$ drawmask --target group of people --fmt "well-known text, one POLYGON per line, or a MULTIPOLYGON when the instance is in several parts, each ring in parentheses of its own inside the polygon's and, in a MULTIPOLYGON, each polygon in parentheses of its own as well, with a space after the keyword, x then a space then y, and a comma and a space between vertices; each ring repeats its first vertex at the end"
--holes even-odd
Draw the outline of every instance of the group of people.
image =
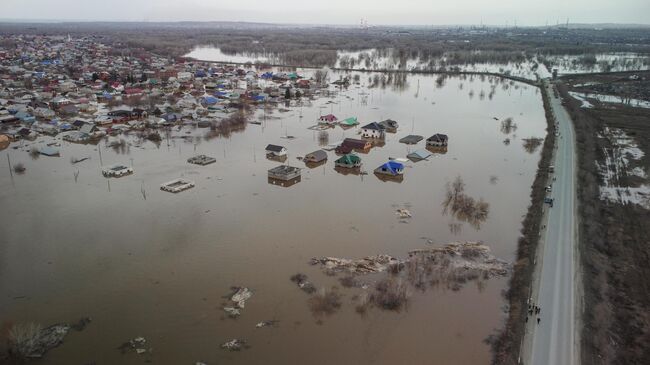
POLYGON ((528 314, 525 321, 528 322, 529 317, 532 317, 533 315, 537 316, 536 321, 537 319, 537 324, 539 324, 541 320, 540 316, 541 312, 541 308, 539 306, 529 303, 528 306, 528 314))

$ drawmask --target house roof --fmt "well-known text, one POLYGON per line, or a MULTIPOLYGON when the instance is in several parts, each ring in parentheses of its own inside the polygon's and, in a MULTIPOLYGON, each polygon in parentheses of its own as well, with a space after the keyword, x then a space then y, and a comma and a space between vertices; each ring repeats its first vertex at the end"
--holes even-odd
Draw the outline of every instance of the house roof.
POLYGON ((378 167, 378 169, 385 169, 392 173, 393 174, 397 174, 399 170, 403 170, 404 166, 403 164, 395 161, 389 161, 378 167))
POLYGON ((270 144, 268 144, 265 150, 267 151, 276 152, 280 152, 285 148, 282 146, 270 144))
POLYGON ((427 139, 427 141, 446 141, 448 140, 448 136, 444 134, 435 134, 427 139))
POLYGON ((378 130, 381 131, 385 130, 385 127, 382 125, 376 122, 372 122, 362 127, 362 129, 378 130))
POLYGON ((357 118, 355 117, 351 117, 347 118, 342 121, 341 120, 341 124, 350 125, 355 125, 359 124, 357 118))
POLYGON ((400 143, 411 144, 416 144, 423 139, 423 136, 417 135, 409 135, 404 137, 399 140, 400 143))
POLYGON ((356 155, 351 154, 347 154, 343 156, 335 161, 337 163, 353 164, 357 163, 361 161, 361 158, 356 155))
POLYGON ((358 148, 365 148, 369 143, 369 142, 359 139, 347 138, 342 142, 341 146, 345 147, 358 148))
POLYGON ((430 156, 432 155, 429 151, 421 149, 419 150, 414 151, 406 156, 410 159, 413 160, 422 160, 426 159, 430 156))
POLYGON ((327 160, 327 153, 323 150, 318 150, 313 152, 306 155, 305 158, 315 162, 319 162, 322 161, 327 160))

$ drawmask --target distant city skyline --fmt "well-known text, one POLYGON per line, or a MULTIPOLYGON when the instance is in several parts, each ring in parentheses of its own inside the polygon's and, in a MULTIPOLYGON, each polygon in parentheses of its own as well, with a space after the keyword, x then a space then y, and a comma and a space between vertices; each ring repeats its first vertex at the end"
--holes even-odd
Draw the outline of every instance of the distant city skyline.
POLYGON ((517 0, 455 0, 449 1, 427 0, 404 0, 399 2, 382 0, 331 0, 325 1, 277 0, 273 2, 254 0, 239 2, 216 0, 116 0, 101 2, 86 0, 5 0, 1 19, 21 21, 145 21, 158 22, 181 21, 229 21, 304 24, 356 25, 363 19, 370 25, 499 25, 539 26, 569 23, 599 23, 650 24, 650 0, 570 0, 525 1, 517 0))

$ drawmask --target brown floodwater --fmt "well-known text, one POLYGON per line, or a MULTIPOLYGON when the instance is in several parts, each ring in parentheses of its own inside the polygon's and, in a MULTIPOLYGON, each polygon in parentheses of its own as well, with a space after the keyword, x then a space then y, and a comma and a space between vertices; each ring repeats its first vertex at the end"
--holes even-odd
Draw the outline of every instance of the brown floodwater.
POLYGON ((288 279, 297 272, 305 273, 318 288, 339 285, 336 277, 326 276, 319 267, 308 265, 309 258, 324 256, 356 258, 382 253, 404 258, 408 251, 460 240, 483 240, 497 257, 512 262, 540 153, 525 150, 522 139, 545 136, 545 118, 537 88, 492 78, 448 78, 443 87, 436 87, 436 76, 409 76, 404 88, 366 89, 369 74, 360 74, 362 86, 355 85, 337 95, 267 113, 257 110, 254 119, 263 121, 261 125, 250 124, 226 137, 202 138, 209 130, 188 127, 157 144, 122 135, 131 144, 123 150, 108 148, 103 140, 98 146, 61 143, 61 157, 30 158, 29 148, 54 140, 46 136, 18 150, 10 148, 0 152, 0 225, 0 322, 36 322, 45 325, 91 317, 93 322, 82 332, 72 331, 61 345, 36 364, 141 364, 148 360, 157 364, 227 363, 310 364, 477 364, 490 362, 490 348, 483 340, 503 324, 507 278, 490 279, 482 285, 470 282, 458 291, 430 288, 424 291, 413 290, 407 307, 399 313, 372 308, 363 316, 355 312, 353 297, 364 289, 338 289, 343 296, 341 309, 330 316, 315 318, 308 305, 309 296, 288 279), (356 115, 361 124, 391 118, 401 123, 397 134, 387 134, 385 144, 361 155, 367 175, 343 174, 334 169, 334 151, 326 163, 309 169, 297 159, 325 144, 356 136, 359 128, 344 130, 339 127, 323 132, 308 129, 320 115, 332 112, 341 119, 356 115), (449 150, 418 163, 407 162, 403 182, 381 181, 371 172, 390 157, 401 157, 425 145, 409 146, 397 141, 410 133, 430 137, 437 132, 449 135, 449 150), (489 203, 488 217, 480 226, 457 220, 454 215, 443 214, 446 184, 461 175, 467 195, 489 203), (287 147, 289 165, 304 167, 300 181, 285 187, 268 183, 267 170, 280 164, 264 157, 264 148, 269 142, 287 147), (247 286, 254 292, 238 320, 226 318, 221 306, 232 286, 247 286), (134 175, 108 180, 101 175, 99 149, 103 165, 117 163, 134 166, 134 175), (117 348, 124 342, 138 336, 146 337, 151 355, 122 354, 117 348), (176 194, 160 191, 160 184, 179 177, 195 181, 195 188, 176 194), (234 338, 245 339, 251 347, 240 352, 223 351, 219 344, 234 338), (218 162, 204 167, 186 163, 187 158, 200 153, 216 157, 218 162), (26 173, 10 177, 6 154, 13 163, 23 162, 26 173), (414 216, 402 224, 395 209, 407 207, 414 216), (501 120, 511 116, 517 128, 504 134, 501 120), (254 328, 262 320, 278 320, 278 327, 254 328), (73 166, 69 158, 92 157, 73 166))

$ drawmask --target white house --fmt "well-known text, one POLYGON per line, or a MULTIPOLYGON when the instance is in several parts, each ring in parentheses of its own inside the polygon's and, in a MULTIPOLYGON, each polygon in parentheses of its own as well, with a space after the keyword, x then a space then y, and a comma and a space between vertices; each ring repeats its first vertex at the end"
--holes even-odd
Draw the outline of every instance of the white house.
POLYGON ((385 137, 385 127, 377 122, 373 122, 361 128, 361 133, 362 137, 367 138, 378 138, 380 139, 385 137))
POLYGON ((271 144, 268 144, 265 150, 267 154, 270 154, 274 156, 284 156, 287 154, 287 150, 285 147, 271 144))

